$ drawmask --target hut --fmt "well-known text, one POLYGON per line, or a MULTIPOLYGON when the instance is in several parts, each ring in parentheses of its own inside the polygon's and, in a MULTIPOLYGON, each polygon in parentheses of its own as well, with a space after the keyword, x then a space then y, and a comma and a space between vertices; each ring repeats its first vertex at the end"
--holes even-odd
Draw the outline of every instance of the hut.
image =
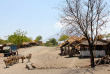
POLYGON ((71 36, 69 39, 60 45, 61 55, 65 55, 74 56, 72 55, 76 53, 74 53, 75 51, 75 47, 77 42, 79 38, 76 36, 71 36))
POLYGON ((24 42, 20 45, 20 49, 21 48, 31 47, 31 46, 30 42, 24 42))
POLYGON ((6 45, 13 45, 13 43, 9 42, 10 43, 6 43, 6 45))
MULTIPOLYGON (((108 42, 104 40, 96 40, 94 43, 94 48, 93 53, 95 57, 104 56, 106 55, 106 52, 108 48, 108 42)), ((90 56, 90 54, 89 45, 87 40, 83 41, 80 43, 80 55, 83 57, 90 56)))
MULTIPOLYGON (((84 57, 89 56, 90 56, 90 54, 89 45, 87 40, 86 37, 83 37, 79 38, 75 36, 71 36, 69 39, 60 45, 61 53, 61 55, 66 55, 73 56, 75 54, 79 54, 80 52, 80 56, 84 57)), ((103 56, 108 55, 110 55, 110 49, 109 51, 110 47, 110 39, 108 40, 103 40, 98 38, 95 42, 94 44, 94 48, 93 52, 95 57, 103 56)))
POLYGON ((110 39, 105 40, 108 41, 108 47, 106 51, 106 55, 109 55, 110 57, 110 39))
POLYGON ((59 45, 61 51, 61 55, 67 55, 65 54, 66 48, 65 46, 69 44, 68 41, 63 42, 61 45, 59 45))
POLYGON ((33 41, 29 43, 33 46, 36 46, 36 41, 33 41))

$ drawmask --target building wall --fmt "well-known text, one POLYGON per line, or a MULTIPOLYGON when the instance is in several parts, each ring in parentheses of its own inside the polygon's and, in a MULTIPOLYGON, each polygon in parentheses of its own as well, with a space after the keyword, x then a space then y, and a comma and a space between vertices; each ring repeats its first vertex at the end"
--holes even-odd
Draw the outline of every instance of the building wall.
MULTIPOLYGON (((101 56, 105 56, 106 55, 105 50, 95 50, 95 52, 93 51, 95 55, 94 56, 96 57, 101 56)), ((80 55, 83 57, 88 56, 90 56, 90 52, 91 51, 87 50, 82 51, 84 50, 80 51, 80 55)))

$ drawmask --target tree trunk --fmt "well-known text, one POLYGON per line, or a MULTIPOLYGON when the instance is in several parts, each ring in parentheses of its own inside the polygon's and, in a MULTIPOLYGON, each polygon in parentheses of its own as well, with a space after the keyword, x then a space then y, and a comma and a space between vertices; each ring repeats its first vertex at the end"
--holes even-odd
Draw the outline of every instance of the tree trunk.
POLYGON ((89 46, 90 50, 90 54, 91 58, 90 56, 91 60, 91 66, 92 68, 95 67, 94 60, 93 49, 94 45, 93 47, 93 44, 90 44, 89 46))

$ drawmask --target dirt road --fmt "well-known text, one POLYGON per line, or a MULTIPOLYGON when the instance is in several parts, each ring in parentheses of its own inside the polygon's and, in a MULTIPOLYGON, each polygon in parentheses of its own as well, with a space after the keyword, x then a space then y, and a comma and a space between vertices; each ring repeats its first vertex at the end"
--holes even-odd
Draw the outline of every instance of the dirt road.
MULTIPOLYGON (((31 63, 34 63, 35 64, 37 68, 34 70, 28 70, 24 67, 26 67, 26 63, 29 61, 26 59, 25 58, 24 64, 23 62, 22 64, 20 59, 20 63, 14 65, 9 67, 10 68, 5 68, 5 65, 3 61, 4 57, 0 57, 0 74, 26 74, 24 73, 29 74, 74 74, 72 73, 80 74, 86 72, 87 69, 86 68, 82 69, 77 66, 83 67, 90 64, 90 62, 89 58, 87 59, 81 59, 77 57, 68 58, 68 56, 63 56, 57 55, 61 52, 60 51, 57 47, 47 47, 39 46, 35 46, 30 48, 25 48, 19 49, 19 55, 23 55, 25 56, 31 53, 32 55, 31 63)), ((93 72, 95 73, 98 71, 93 72)), ((92 71, 92 69, 89 70, 92 71)), ((87 73, 89 71, 88 69, 87 73)), ((91 74, 90 71, 89 73, 91 74)))

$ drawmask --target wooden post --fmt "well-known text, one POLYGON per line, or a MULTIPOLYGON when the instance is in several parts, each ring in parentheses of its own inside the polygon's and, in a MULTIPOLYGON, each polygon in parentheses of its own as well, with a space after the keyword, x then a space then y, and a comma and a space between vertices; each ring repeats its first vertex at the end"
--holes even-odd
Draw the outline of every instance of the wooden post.
POLYGON ((64 54, 67 55, 66 50, 66 46, 65 49, 64 54))
POLYGON ((68 56, 70 52, 70 46, 68 46, 68 56))
POLYGON ((64 50, 62 46, 61 49, 61 55, 64 55, 64 50))

